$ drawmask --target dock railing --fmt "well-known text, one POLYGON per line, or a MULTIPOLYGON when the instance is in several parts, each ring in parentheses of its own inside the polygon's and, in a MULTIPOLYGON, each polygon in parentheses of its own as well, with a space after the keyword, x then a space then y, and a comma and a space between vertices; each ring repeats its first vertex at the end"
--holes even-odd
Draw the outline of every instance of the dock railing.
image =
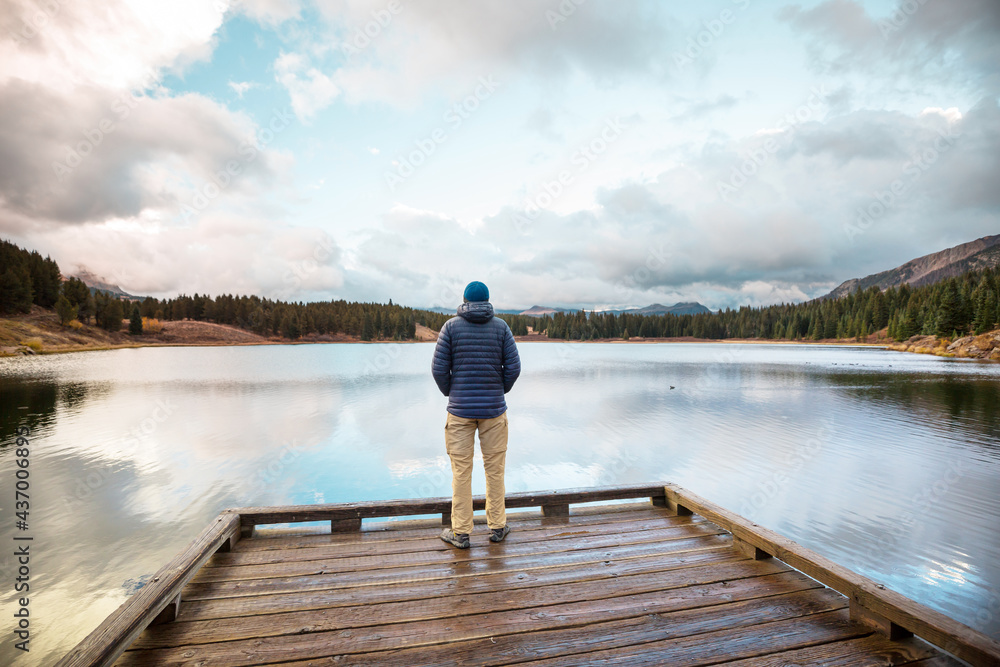
MULTIPOLYGON (((778 534, 673 484, 651 484, 509 494, 504 501, 508 509, 540 507, 544 517, 568 517, 570 505, 604 501, 649 498, 654 506, 666 507, 679 515, 697 514, 731 533, 735 547, 753 559, 775 558, 849 598, 851 617, 894 639, 915 635, 974 666, 1000 665, 1000 642, 854 572, 778 534)), ((451 498, 435 498, 273 507, 251 507, 226 510, 207 526, 189 545, 57 663, 57 667, 110 667, 148 626, 174 620, 180 610, 182 589, 213 554, 232 550, 239 539, 251 537, 256 525, 330 521, 331 532, 360 531, 363 519, 440 514, 443 525, 450 525, 451 498)), ((485 509, 485 496, 473 497, 474 510, 485 509)))

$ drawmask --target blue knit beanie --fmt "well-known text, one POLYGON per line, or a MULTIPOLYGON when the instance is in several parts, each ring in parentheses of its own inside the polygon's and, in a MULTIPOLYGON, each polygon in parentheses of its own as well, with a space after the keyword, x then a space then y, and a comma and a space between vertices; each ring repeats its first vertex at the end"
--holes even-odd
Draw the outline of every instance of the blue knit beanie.
POLYGON ((464 299, 466 302, 487 301, 489 300, 489 291, 486 285, 478 281, 473 281, 468 284, 464 292, 464 299))

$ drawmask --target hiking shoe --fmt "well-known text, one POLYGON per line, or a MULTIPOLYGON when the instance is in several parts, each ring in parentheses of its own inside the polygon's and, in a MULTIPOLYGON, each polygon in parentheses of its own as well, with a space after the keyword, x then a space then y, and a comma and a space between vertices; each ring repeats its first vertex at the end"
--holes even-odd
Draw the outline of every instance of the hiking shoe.
POLYGON ((469 534, 457 534, 451 529, 444 529, 440 536, 442 540, 460 549, 468 549, 470 546, 469 534))
POLYGON ((496 543, 501 542, 507 535, 510 531, 509 527, 506 524, 504 527, 496 529, 491 529, 490 541, 496 543))

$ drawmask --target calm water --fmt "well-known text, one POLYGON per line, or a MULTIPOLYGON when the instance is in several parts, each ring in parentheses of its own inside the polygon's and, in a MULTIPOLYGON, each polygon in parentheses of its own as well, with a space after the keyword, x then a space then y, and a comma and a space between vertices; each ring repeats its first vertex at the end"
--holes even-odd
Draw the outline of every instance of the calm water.
MULTIPOLYGON (((524 372, 511 395, 507 489, 518 491, 671 480, 979 629, 1000 638, 1000 366, 865 349, 784 346, 540 344, 521 344, 524 372)), ((51 664, 119 605, 137 580, 158 570, 222 509, 233 506, 348 501, 450 495, 450 470, 443 446, 444 404, 429 374, 431 345, 319 345, 220 348, 154 348, 0 360, 0 470, 3 610, 1 664, 51 664), (12 650, 13 534, 32 534, 30 655, 12 650), (31 515, 27 533, 14 528, 13 428, 31 427, 31 515)), ((484 491, 479 471, 475 491, 484 491)))

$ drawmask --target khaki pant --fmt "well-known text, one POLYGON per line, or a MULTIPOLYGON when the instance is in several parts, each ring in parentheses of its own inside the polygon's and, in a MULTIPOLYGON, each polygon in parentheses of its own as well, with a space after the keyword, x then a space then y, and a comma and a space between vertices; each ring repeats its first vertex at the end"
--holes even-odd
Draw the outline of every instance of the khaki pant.
POLYGON ((448 413, 445 429, 446 448, 451 460, 453 475, 453 498, 451 520, 452 530, 458 534, 471 534, 473 530, 472 477, 475 432, 478 428, 486 476, 486 515, 489 528, 501 528, 506 525, 504 471, 508 437, 508 426, 507 413, 493 419, 467 419, 448 413))

